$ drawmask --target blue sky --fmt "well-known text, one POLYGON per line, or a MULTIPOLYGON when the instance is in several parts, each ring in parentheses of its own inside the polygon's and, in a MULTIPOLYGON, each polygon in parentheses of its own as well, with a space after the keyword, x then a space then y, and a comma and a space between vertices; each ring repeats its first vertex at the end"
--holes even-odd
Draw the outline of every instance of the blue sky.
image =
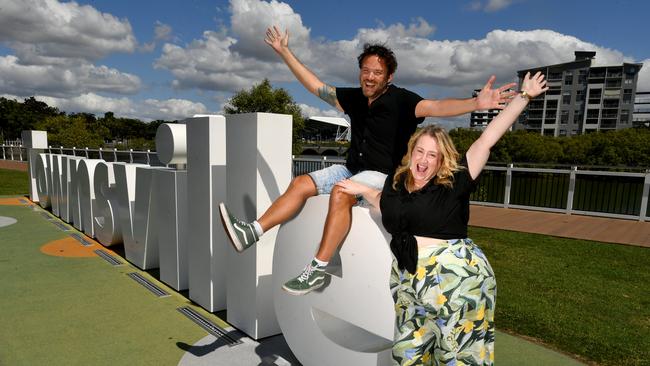
MULTIPOLYGON (((473 89, 481 87, 490 74, 496 74, 500 84, 514 80, 517 69, 571 61, 575 50, 595 50, 598 64, 619 64, 623 62, 647 62, 640 75, 639 90, 650 90, 650 43, 643 28, 650 10, 650 3, 643 1, 470 0, 448 1, 304 1, 222 0, 152 1, 103 0, 70 2, 50 0, 0 0, 0 96, 19 99, 34 96, 67 112, 90 112, 100 116, 109 110, 120 116, 144 119, 181 119, 197 113, 219 113, 233 93, 269 78, 274 85, 287 88, 308 115, 340 115, 326 104, 302 89, 276 55, 262 41, 265 28, 273 23, 290 30, 290 46, 302 61, 328 83, 341 86, 356 85, 357 68, 355 58, 365 41, 387 42, 396 52, 399 64, 394 84, 412 89, 427 98, 468 97, 473 89)), ((468 125, 468 115, 439 122, 451 127, 468 125)))

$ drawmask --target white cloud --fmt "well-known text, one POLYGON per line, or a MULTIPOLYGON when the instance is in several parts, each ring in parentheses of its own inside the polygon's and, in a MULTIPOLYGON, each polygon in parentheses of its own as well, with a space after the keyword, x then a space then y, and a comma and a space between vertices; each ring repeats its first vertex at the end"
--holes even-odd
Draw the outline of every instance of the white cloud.
POLYGON ((239 53, 232 52, 231 48, 238 40, 225 34, 211 31, 205 31, 201 40, 195 40, 184 48, 179 46, 168 43, 163 46, 162 55, 155 63, 155 67, 167 69, 176 77, 173 86, 180 88, 196 88, 210 90, 222 90, 235 91, 250 87, 253 83, 258 82, 265 77, 270 77, 279 67, 273 63, 263 62, 253 58, 242 57, 239 53))
POLYGON ((307 118, 315 116, 335 117, 339 117, 348 119, 346 115, 339 111, 335 109, 330 109, 324 110, 316 107, 300 103, 302 104, 298 104, 301 110, 303 116, 307 117, 307 118))
POLYGON ((137 92, 142 84, 137 76, 119 71, 105 66, 97 66, 81 61, 74 65, 22 65, 17 57, 9 55, 4 57, 0 56, 0 92, 22 95, 47 95, 57 97, 73 96, 90 92, 110 92, 122 94, 131 94, 137 92))
POLYGON ((0 0, 0 41, 8 42, 10 47, 22 50, 25 54, 21 59, 25 60, 29 59, 52 58, 96 60, 114 52, 134 52, 136 45, 136 40, 133 34, 130 23, 126 20, 119 19, 110 14, 100 12, 88 5, 80 5, 75 2, 60 2, 53 0, 0 0))
POLYGON ((513 4, 517 0, 488 0, 484 3, 480 0, 469 2, 468 9, 474 11, 484 10, 486 12, 493 12, 501 10, 513 4))
POLYGON ((492 11, 497 11, 507 7, 513 3, 515 1, 511 0, 488 0, 486 6, 485 5, 485 10, 489 12, 492 11))
MULTIPOLYGON (((170 70, 175 77, 174 85, 181 88, 193 88, 231 92, 249 87, 267 77, 273 82, 295 80, 281 60, 263 41, 266 27, 275 23, 282 30, 289 28, 291 50, 323 81, 337 85, 356 85, 358 74, 356 58, 365 42, 384 42, 396 52, 399 65, 395 78, 396 85, 408 87, 420 86, 457 91, 460 95, 468 95, 473 89, 481 87, 491 74, 496 74, 498 84, 514 81, 517 70, 538 66, 573 61, 576 49, 597 51, 596 64, 618 64, 629 60, 620 52, 583 41, 575 37, 548 30, 494 30, 481 39, 463 40, 438 40, 429 38, 435 31, 436 26, 419 17, 410 24, 380 25, 374 28, 361 28, 353 38, 341 40, 310 39, 310 30, 302 24, 301 18, 288 4, 277 1, 245 0, 231 0, 231 33, 224 29, 219 32, 204 32, 203 37, 183 47, 166 43, 155 66, 170 70)), ((492 9, 508 6, 512 1, 492 1, 484 4, 492 9)))
POLYGON ((152 52, 156 47, 159 41, 168 41, 172 39, 172 27, 157 20, 154 29, 154 38, 152 42, 143 44, 140 48, 145 52, 152 52))
POLYGON ((12 55, 0 56, 0 92, 21 95, 41 95, 61 98, 81 95, 89 93, 105 92, 121 94, 133 94, 140 90, 141 82, 138 76, 120 71, 103 65, 96 65, 92 62, 115 52, 132 52, 137 45, 129 22, 98 11, 93 7, 72 2, 60 2, 53 0, 26 0, 22 1, 0 0, 0 41, 16 52, 12 55))
MULTIPOLYGON (((116 98, 106 97, 92 93, 88 93, 69 98, 60 98, 36 95, 35 99, 39 100, 68 113, 84 112, 94 114, 101 118, 105 112, 112 111, 116 117, 131 118, 139 119, 144 121, 161 120, 178 120, 188 118, 195 114, 206 114, 211 112, 202 103, 198 103, 183 99, 169 99, 165 100, 149 99, 142 101, 134 101, 126 97, 116 98)), ((15 95, 5 94, 2 97, 22 101, 25 97, 15 95)))
POLYGON ((278 57, 268 45, 263 41, 266 29, 271 26, 276 25, 283 31, 288 29, 290 36, 290 44, 298 50, 297 54, 299 58, 310 57, 309 47, 310 43, 310 30, 303 25, 301 17, 288 4, 274 0, 269 2, 256 0, 231 0, 230 3, 232 31, 240 41, 233 45, 233 50, 245 57, 252 57, 262 60, 277 61, 278 57))

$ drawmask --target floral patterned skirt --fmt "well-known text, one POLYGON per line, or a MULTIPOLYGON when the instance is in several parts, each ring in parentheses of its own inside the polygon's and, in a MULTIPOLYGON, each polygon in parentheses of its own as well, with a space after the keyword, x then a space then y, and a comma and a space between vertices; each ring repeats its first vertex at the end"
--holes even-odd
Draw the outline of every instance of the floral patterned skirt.
POLYGON ((393 298, 395 302, 396 318, 395 337, 393 347, 393 363, 399 365, 446 365, 450 366, 473 365, 493 365, 494 355, 494 314, 496 295, 496 280, 492 269, 486 257, 477 245, 470 239, 454 239, 442 244, 419 249, 417 272, 412 275, 407 271, 398 269, 396 261, 393 260, 390 285, 393 298))

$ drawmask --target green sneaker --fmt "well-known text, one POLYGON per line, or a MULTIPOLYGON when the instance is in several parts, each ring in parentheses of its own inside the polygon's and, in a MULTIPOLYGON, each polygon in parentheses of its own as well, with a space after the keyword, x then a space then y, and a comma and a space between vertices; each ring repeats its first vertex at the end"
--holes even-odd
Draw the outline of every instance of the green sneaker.
POLYGON ((259 240, 259 238, 252 224, 247 223, 240 220, 229 213, 224 203, 220 203, 219 208, 221 220, 225 230, 233 246, 237 252, 242 252, 246 249, 251 246, 259 240))
POLYGON ((286 282, 283 286, 284 290, 293 295, 303 295, 319 288, 324 285, 326 281, 330 276, 329 274, 324 272, 324 267, 319 266, 313 259, 310 264, 306 266, 302 273, 297 277, 286 282))

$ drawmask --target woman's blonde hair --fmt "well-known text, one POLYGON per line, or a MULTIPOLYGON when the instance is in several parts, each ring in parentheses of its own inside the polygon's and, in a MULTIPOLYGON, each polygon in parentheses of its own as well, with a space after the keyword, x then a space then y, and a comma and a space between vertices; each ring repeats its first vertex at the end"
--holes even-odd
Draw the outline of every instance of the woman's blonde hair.
POLYGON ((404 179, 404 184, 407 189, 413 186, 414 181, 410 169, 412 153, 419 138, 424 135, 432 137, 437 143, 441 157, 441 161, 438 171, 433 179, 435 184, 443 185, 449 188, 453 187, 453 174, 461 168, 458 164, 459 154, 456 149, 454 144, 446 130, 440 127, 434 125, 430 125, 416 131, 411 137, 408 143, 407 151, 403 158, 394 175, 392 187, 396 190, 398 182, 404 179))

